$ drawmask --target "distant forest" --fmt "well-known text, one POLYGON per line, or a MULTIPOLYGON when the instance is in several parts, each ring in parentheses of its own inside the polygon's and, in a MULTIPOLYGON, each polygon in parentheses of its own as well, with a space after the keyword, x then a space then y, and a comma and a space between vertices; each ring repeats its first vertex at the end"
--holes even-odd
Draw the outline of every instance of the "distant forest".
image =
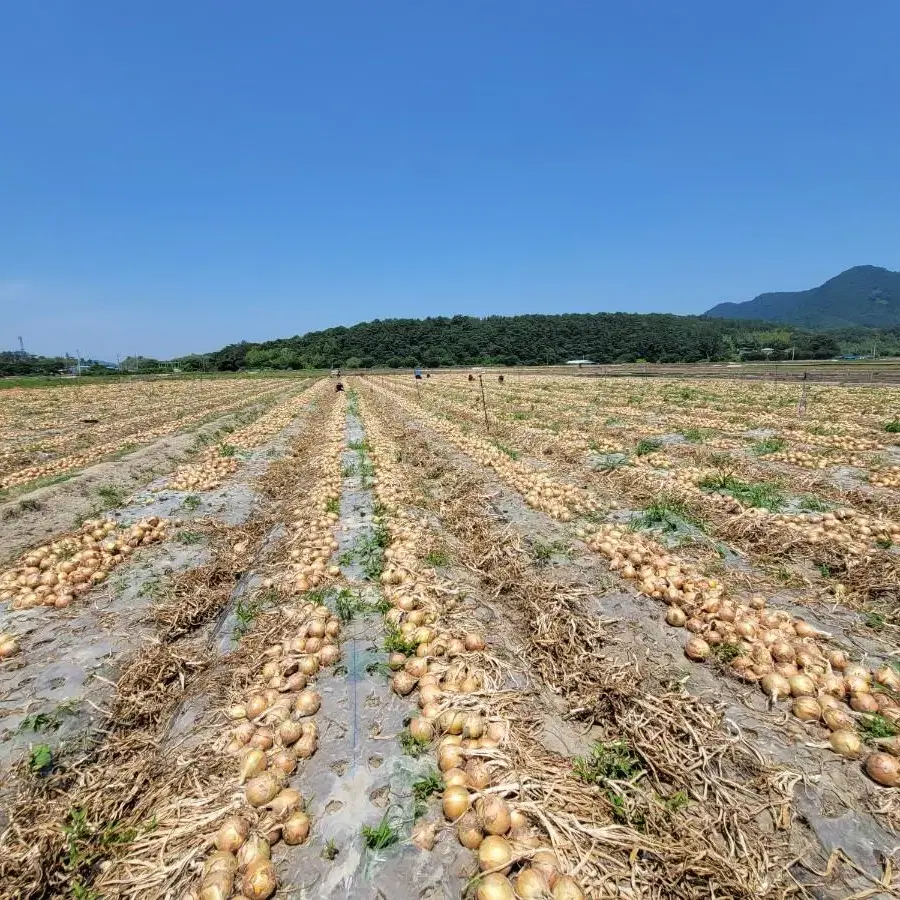
MULTIPOLYGON (((846 353, 869 355, 876 344, 879 355, 900 354, 900 327, 886 329, 848 328, 823 332, 744 320, 658 314, 599 313, 587 314, 539 315, 378 320, 259 343, 240 342, 206 354, 194 354, 166 362, 186 371, 237 371, 243 369, 300 369, 480 365, 541 365, 562 363, 572 359, 588 359, 597 363, 688 362, 771 359, 827 359, 846 353)), ((0 354, 0 375, 49 374, 60 370, 66 361, 6 351, 0 354)), ((164 363, 149 357, 123 359, 124 370, 146 372, 158 370, 164 363)), ((110 371, 94 365, 92 374, 110 371)))
POLYGON ((260 343, 236 343, 210 354, 187 356, 174 361, 183 369, 238 370, 244 368, 348 368, 474 365, 553 365, 573 359, 587 359, 600 363, 727 361, 740 359, 791 358, 791 347, 796 359, 828 359, 846 352, 870 352, 875 341, 881 353, 900 352, 900 328, 884 331, 861 328, 824 332, 747 321, 658 314, 598 313, 475 318, 471 317, 378 320, 260 343))

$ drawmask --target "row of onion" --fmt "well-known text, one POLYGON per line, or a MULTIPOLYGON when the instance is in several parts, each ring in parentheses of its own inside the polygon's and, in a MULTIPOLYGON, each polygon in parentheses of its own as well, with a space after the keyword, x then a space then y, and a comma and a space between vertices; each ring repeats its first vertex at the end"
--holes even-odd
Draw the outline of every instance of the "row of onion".
POLYGON ((88 592, 92 587, 105 581, 112 570, 125 561, 139 548, 165 539, 169 531, 169 522, 153 515, 129 526, 122 525, 110 519, 87 519, 78 531, 32 549, 22 556, 14 566, 0 573, 0 602, 9 602, 13 609, 25 609, 42 606, 60 609, 68 607, 75 598, 88 592))
MULTIPOLYGON (((702 576, 696 568, 650 540, 616 523, 583 528, 582 532, 588 545, 608 559, 611 570, 634 583, 642 593, 667 603, 666 622, 673 627, 682 627, 692 633, 685 646, 685 655, 698 662, 715 657, 726 660, 730 672, 741 680, 757 684, 772 701, 792 699, 794 715, 803 722, 820 724, 830 730, 829 745, 840 755, 854 758, 863 754, 863 745, 856 730, 858 717, 878 715, 900 728, 900 675, 886 664, 873 671, 850 660, 844 651, 829 645, 826 634, 784 610, 770 609, 764 597, 757 595, 744 600, 727 598, 722 582, 702 576)), ((892 739, 882 744, 890 753, 875 751, 867 757, 863 768, 877 783, 892 787, 900 784, 900 760, 890 754, 900 755, 900 742, 892 739)))
MULTIPOLYGON (((487 715, 472 696, 485 690, 485 676, 478 655, 486 648, 483 634, 472 630, 458 635, 439 624, 443 614, 453 609, 453 599, 436 591, 436 574, 417 558, 428 545, 428 525, 404 507, 404 476, 397 465, 397 450, 382 430, 377 417, 367 421, 367 436, 378 476, 373 487, 383 511, 380 522, 391 536, 385 555, 388 563, 382 578, 385 597, 392 605, 385 615, 387 626, 399 630, 409 648, 409 653, 393 652, 389 658, 393 690, 402 697, 415 693, 419 711, 409 719, 409 734, 420 743, 437 741, 437 763, 443 777, 442 809, 446 821, 455 828, 459 843, 476 853, 481 873, 475 892, 477 900, 551 897, 555 900, 580 900, 585 896, 575 879, 562 871, 562 863, 533 822, 506 797, 507 790, 493 786, 498 769, 490 757, 508 738, 508 724, 502 719, 487 715)), ((425 850, 432 849, 438 825, 433 822, 421 822, 414 827, 413 842, 425 850)))

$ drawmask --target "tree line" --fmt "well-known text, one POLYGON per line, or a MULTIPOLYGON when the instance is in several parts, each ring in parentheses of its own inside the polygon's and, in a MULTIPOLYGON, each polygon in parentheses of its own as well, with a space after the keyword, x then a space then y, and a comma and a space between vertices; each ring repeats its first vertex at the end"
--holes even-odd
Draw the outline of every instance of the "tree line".
MULTIPOLYGON (((146 357, 123 359, 122 370, 133 372, 170 371, 173 366, 185 371, 238 371, 244 369, 306 369, 478 365, 549 365, 583 358, 599 363, 679 363, 766 359, 828 359, 844 353, 870 353, 874 344, 880 355, 900 354, 900 327, 885 329, 847 328, 836 331, 811 330, 744 320, 658 314, 599 313, 476 317, 465 316, 378 320, 259 343, 239 342, 210 353, 189 355, 165 362, 146 357)), ((65 360, 9 352, 0 354, 0 375, 51 374, 65 368, 65 360)))

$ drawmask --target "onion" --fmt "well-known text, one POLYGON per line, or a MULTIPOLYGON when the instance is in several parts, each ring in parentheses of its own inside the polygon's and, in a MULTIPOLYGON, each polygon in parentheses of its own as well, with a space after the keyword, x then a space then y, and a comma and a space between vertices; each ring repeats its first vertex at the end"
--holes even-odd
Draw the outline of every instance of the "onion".
POLYGON ((553 900, 583 900, 584 895, 577 883, 571 876, 565 875, 561 875, 556 881, 553 886, 552 893, 553 900))
POLYGON ((260 859, 251 865, 247 870, 242 881, 242 891, 249 900, 267 900, 275 891, 277 887, 277 878, 274 866, 269 859, 260 859))
POLYGON ((475 895, 476 900, 515 900, 515 894, 512 885, 504 875, 498 872, 490 874, 479 880, 475 895))
POLYGON ((302 804, 302 797, 299 791, 289 787, 281 790, 267 806, 277 818, 282 818, 288 814, 298 810, 302 804))
POLYGON ((405 663, 404 671, 413 677, 417 681, 428 672, 428 664, 426 659, 419 657, 412 657, 405 663))
POLYGON ((220 872, 224 872, 230 875, 237 871, 238 865, 237 857, 233 853, 225 851, 216 851, 205 860, 203 868, 203 877, 220 872))
POLYGON ((453 745, 444 745, 439 749, 438 764, 441 771, 445 772, 450 769, 461 767, 465 759, 465 755, 461 748, 453 745))
POLYGON ((490 770, 484 761, 476 757, 469 760, 465 767, 465 773, 469 785, 476 790, 482 790, 490 784, 490 770))
POLYGON ((294 703, 294 710, 301 716, 309 716, 315 714, 319 709, 321 705, 321 698, 317 691, 309 689, 305 689, 298 694, 294 703))
POLYGON ((482 826, 485 832, 496 835, 506 834, 511 826, 511 820, 509 807, 503 799, 494 795, 489 795, 481 802, 479 812, 482 826))
POLYGON ((415 688, 417 679, 404 670, 397 671, 392 679, 392 688, 399 696, 407 696, 415 688))
POLYGON ((790 677, 788 680, 791 695, 795 697, 815 697, 817 692, 815 683, 811 677, 803 674, 798 674, 790 677))
POLYGON ((442 773, 442 779, 446 787, 457 785, 461 785, 467 787, 471 786, 467 773, 462 768, 452 768, 442 773))
POLYGON ((264 838, 255 834, 250 836, 241 848, 237 856, 239 866, 241 870, 245 870, 255 862, 260 859, 271 859, 271 850, 269 842, 264 838))
POLYGON ((682 609, 676 606, 669 606, 666 615, 666 621, 670 626, 677 627, 683 627, 687 621, 687 617, 682 609))
POLYGON ((790 685, 787 678, 777 673, 770 673, 763 676, 760 683, 763 691, 773 700, 781 699, 790 695, 790 685))
POLYGON ((432 723, 425 718, 417 716, 411 719, 408 727, 411 736, 419 741, 430 742, 434 737, 435 732, 432 723))
POLYGON ((801 619, 797 619, 794 623, 794 630, 797 635, 802 638, 819 636, 820 632, 809 623, 801 619))
POLYGON ((775 662, 793 662, 795 658, 796 654, 792 645, 786 641, 782 640, 778 640, 771 646, 770 651, 775 662))
POLYGON ((273 771, 280 772, 287 776, 293 774, 297 766, 297 755, 287 750, 283 750, 273 754, 269 762, 273 771))
POLYGON ((446 788, 443 793, 442 806, 445 817, 450 821, 458 820, 462 816, 469 810, 471 799, 468 791, 466 787, 459 785, 455 785, 446 788))
POLYGON ((242 744, 247 744, 252 738, 256 729, 252 722, 244 720, 234 729, 234 739, 242 744))
POLYGON ((833 732, 848 731, 852 731, 855 726, 855 720, 845 710, 838 707, 832 707, 824 710, 822 718, 825 723, 833 732))
POLYGON ((243 719, 247 717, 247 710, 245 706, 240 704, 229 707, 227 713, 228 717, 234 720, 243 719))
POLYGON ((841 729, 833 732, 830 737, 830 743, 832 750, 842 756, 848 758, 853 758, 858 756, 862 747, 862 743, 857 733, 848 729, 841 729))
POLYGON ((244 788, 247 801, 252 807, 260 807, 270 802, 278 793, 281 787, 280 781, 273 774, 266 772, 251 779, 244 788))
POLYGON ((687 657, 693 660, 698 661, 705 660, 710 654, 710 646, 702 638, 696 637, 692 637, 686 642, 684 650, 687 657))
POLYGON ((233 883, 233 873, 224 871, 217 871, 204 878, 201 885, 200 900, 228 900, 232 893, 233 883))
POLYGON ((474 850, 478 848, 482 842, 484 837, 477 815, 473 812, 468 812, 460 818, 457 824, 457 836, 460 843, 469 849, 474 850))
POLYGON ((871 672, 863 666, 859 664, 851 664, 846 667, 843 674, 844 674, 845 678, 860 678, 868 683, 871 678, 871 672))
POLYGON ((818 701, 814 697, 806 696, 801 696, 794 702, 792 710, 794 715, 799 719, 803 721, 817 721, 821 718, 822 711, 818 701))
POLYGON ((214 842, 218 850, 234 853, 243 845, 249 835, 249 825, 247 821, 237 816, 233 816, 226 819, 218 829, 214 842))
POLYGON ((283 837, 285 842, 289 845, 296 845, 301 844, 307 840, 310 830, 310 820, 306 813, 298 810, 291 814, 283 826, 283 837))
POLYGON ((857 712, 874 713, 879 712, 880 706, 875 697, 869 692, 853 693, 849 701, 851 708, 857 712))
POLYGON ((249 742, 251 746, 263 750, 268 750, 274 745, 274 733, 272 727, 260 726, 255 731, 249 742))
POLYGON ((474 632, 470 632, 465 635, 463 643, 466 650, 473 652, 483 650, 486 645, 482 636, 474 632))
POLYGON ((292 720, 287 720, 279 726, 278 734, 282 745, 287 747, 297 742, 300 738, 302 734, 302 727, 300 723, 292 720))
POLYGON ((900 692, 900 675, 890 666, 883 666, 876 671, 875 676, 876 682, 896 692, 900 692))
POLYGON ((317 751, 317 736, 314 731, 313 733, 304 733, 303 737, 293 746, 293 750, 299 759, 308 759, 317 751))
POLYGON ((402 669, 406 661, 406 657, 404 654, 397 652, 392 652, 389 656, 388 663, 390 669, 395 670, 402 669))
POLYGON ((249 779, 259 774, 265 770, 267 766, 267 761, 265 753, 256 747, 245 751, 242 758, 239 769, 239 783, 243 784, 249 779))
POLYGON ((844 680, 848 694, 863 693, 869 691, 870 687, 868 680, 860 676, 845 676, 844 680))
POLYGON ((492 834, 485 837, 478 849, 479 866, 482 871, 498 870, 507 873, 511 867, 513 856, 512 848, 507 838, 492 834))
POLYGON ((895 787, 900 785, 900 762, 897 758, 886 753, 876 751, 869 754, 865 761, 864 767, 867 774, 875 781, 884 786, 895 787))
POLYGON ((261 715, 269 706, 264 695, 260 694, 256 694, 250 698, 246 705, 246 713, 248 718, 254 719, 261 715))
POLYGON ((421 821, 414 825, 411 835, 411 842, 421 849, 430 851, 434 846, 436 834, 437 823, 421 821))
POLYGON ((515 892, 517 896, 526 900, 533 898, 544 898, 549 894, 550 888, 546 877, 540 870, 529 867, 521 870, 514 882, 515 892))

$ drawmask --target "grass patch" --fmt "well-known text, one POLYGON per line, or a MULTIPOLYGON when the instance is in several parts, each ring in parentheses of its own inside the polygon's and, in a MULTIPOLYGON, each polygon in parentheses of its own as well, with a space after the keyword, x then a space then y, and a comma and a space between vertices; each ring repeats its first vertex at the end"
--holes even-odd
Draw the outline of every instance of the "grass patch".
POLYGON ((822 512, 827 511, 831 508, 828 503, 813 495, 803 495, 798 500, 798 507, 804 511, 815 512, 822 512))
POLYGON ((735 659, 743 654, 743 649, 737 644, 725 642, 712 646, 712 653, 718 661, 724 664, 729 664, 735 659))
POLYGON ((430 550, 425 557, 425 562, 434 567, 439 566, 444 566, 448 564, 451 559, 445 550, 430 550))
POLYGON ((699 487, 708 491, 728 494, 744 505, 777 511, 785 505, 785 497, 778 485, 769 482, 751 483, 743 482, 729 473, 719 473, 705 477, 699 481, 699 487))
POLYGON ((53 754, 49 745, 45 743, 35 744, 30 750, 28 757, 27 766, 29 773, 35 776, 43 776, 49 773, 53 766, 53 754))
POLYGON ((709 430, 696 427, 692 427, 684 429, 680 432, 686 441, 693 443, 701 443, 706 440, 709 434, 709 430))
POLYGON ((362 826, 361 833, 365 846, 370 850, 381 850, 398 842, 400 838, 400 830, 398 824, 389 820, 389 815, 387 811, 377 826, 362 826))
POLYGON ((785 439, 773 436, 758 441, 753 444, 751 448, 751 452, 758 456, 762 456, 781 451, 786 445, 785 439))
POLYGON ((573 767, 573 775, 585 783, 603 785, 606 781, 630 780, 644 772, 641 762, 624 740, 605 744, 597 741, 588 757, 576 757, 573 767))
POLYGON ((129 494, 123 488, 112 485, 103 485, 98 488, 96 493, 101 502, 102 508, 107 509, 115 508, 121 505, 129 494))
POLYGON ((188 545, 193 545, 202 541, 203 537, 202 533, 190 530, 182 530, 177 533, 177 539, 180 543, 188 545))
POLYGON ((657 451, 662 448, 663 444, 661 440, 654 438, 645 438, 638 442, 635 448, 635 455, 639 457, 647 455, 657 451))
POLYGON ((325 507, 326 514, 334 514, 338 515, 340 512, 340 500, 338 496, 328 497, 325 507))
POLYGON ((879 714, 863 714, 858 721, 858 728, 864 738, 868 740, 893 737, 897 735, 900 731, 891 721, 879 714))
POLYGON ((195 494, 190 494, 184 498, 181 507, 189 511, 195 511, 201 504, 201 498, 195 494))
POLYGON ((414 654, 417 647, 417 645, 414 641, 406 639, 398 628, 391 627, 386 631, 383 643, 383 649, 389 653, 396 652, 408 655, 414 654))
POLYGON ((521 456, 520 452, 498 441, 494 441, 494 446, 503 453, 514 460, 518 460, 521 456))
POLYGON ((333 861, 338 855, 340 851, 333 838, 327 841, 321 855, 324 860, 333 861))
POLYGON ((885 432, 897 434, 900 433, 900 419, 895 419, 884 424, 884 430, 885 432))
POLYGON ((567 557, 571 554, 572 549, 566 542, 559 540, 548 542, 544 542, 539 539, 534 539, 531 544, 531 555, 535 562, 539 566, 546 566, 551 562, 554 555, 559 554, 567 557))
POLYGON ((355 466, 351 463, 343 463, 341 467, 341 477, 345 478, 353 476, 356 472, 355 466))
POLYGON ((220 457, 228 458, 237 455, 237 449, 234 445, 223 443, 219 445, 218 453, 220 457))
POLYGON ((412 792, 414 803, 414 817, 418 818, 426 812, 428 799, 434 794, 443 790, 444 786, 440 773, 433 769, 428 772, 426 776, 412 783, 412 792))
POLYGON ((352 621, 357 613, 367 611, 369 608, 368 604, 363 600, 361 593, 354 594, 349 588, 342 588, 334 600, 335 611, 338 617, 343 624, 347 624, 352 621))
POLYGON ((77 705, 77 701, 69 700, 59 704, 52 710, 46 713, 37 713, 24 717, 17 729, 17 733, 28 731, 39 733, 44 733, 58 730, 63 723, 64 716, 73 713, 77 705))
POLYGON ((671 496, 663 495, 653 504, 643 509, 640 515, 631 520, 630 527, 634 530, 661 530, 668 533, 675 532, 687 524, 704 530, 702 524, 683 501, 671 496))
POLYGON ((870 612, 865 615, 864 624, 872 630, 876 632, 880 632, 883 631, 886 625, 886 619, 883 614, 876 612, 870 612))
POLYGON ((240 598, 235 609, 235 615, 237 622, 232 631, 233 639, 238 640, 249 631, 258 615, 266 609, 276 604, 278 600, 278 593, 271 589, 248 599, 240 598))
POLYGON ((429 741, 412 736, 408 730, 404 730, 398 736, 399 742, 405 754, 414 758, 418 758, 428 751, 430 745, 429 741))
POLYGON ((355 558, 359 561, 364 573, 369 580, 376 580, 380 578, 385 566, 384 549, 388 546, 389 536, 385 528, 380 525, 376 525, 370 534, 360 536, 355 543, 353 550, 355 558))
POLYGON ((881 536, 875 539, 875 545, 881 549, 890 549, 894 543, 890 537, 881 536))

